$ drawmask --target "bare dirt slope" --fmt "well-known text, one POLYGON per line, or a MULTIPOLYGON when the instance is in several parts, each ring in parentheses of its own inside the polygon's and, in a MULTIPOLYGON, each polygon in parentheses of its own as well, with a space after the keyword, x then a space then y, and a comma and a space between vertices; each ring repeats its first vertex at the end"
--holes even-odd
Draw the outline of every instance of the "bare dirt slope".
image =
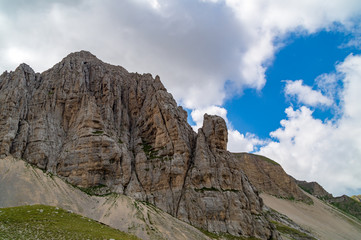
POLYGON ((302 227, 310 231, 318 238, 328 240, 332 239, 335 240, 352 240, 361 239, 361 222, 358 221, 351 217, 347 216, 333 207, 326 204, 320 200, 308 194, 309 197, 313 199, 314 205, 309 205, 304 203, 282 199, 266 194, 261 194, 265 204, 269 207, 281 213, 286 215, 291 219, 302 227))
POLYGON ((66 183, 58 177, 45 173, 37 168, 35 168, 21 160, 17 160, 12 157, 8 157, 0 160, 0 208, 36 204, 42 204, 60 207, 99 221, 117 229, 134 234, 143 239, 208 239, 205 235, 195 228, 150 205, 135 201, 131 198, 123 195, 112 195, 105 197, 90 196, 66 183))

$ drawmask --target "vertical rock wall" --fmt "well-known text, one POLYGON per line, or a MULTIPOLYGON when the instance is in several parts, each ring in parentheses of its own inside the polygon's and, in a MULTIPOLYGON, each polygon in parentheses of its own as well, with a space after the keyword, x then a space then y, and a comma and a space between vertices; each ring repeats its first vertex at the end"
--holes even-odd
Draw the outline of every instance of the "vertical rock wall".
POLYGON ((196 226, 216 232, 226 232, 236 235, 254 236, 264 239, 277 237, 262 213, 262 201, 242 171, 236 158, 227 151, 227 130, 225 122, 220 117, 205 115, 204 124, 197 135, 187 122, 187 112, 177 105, 171 94, 167 92, 157 76, 154 80, 150 74, 128 73, 124 68, 104 63, 88 52, 82 51, 69 55, 52 68, 40 74, 36 73, 26 64, 22 64, 13 72, 5 72, 0 77, 0 156, 13 155, 39 167, 63 177, 71 183, 83 187, 105 185, 113 190, 151 203, 173 215, 196 226))

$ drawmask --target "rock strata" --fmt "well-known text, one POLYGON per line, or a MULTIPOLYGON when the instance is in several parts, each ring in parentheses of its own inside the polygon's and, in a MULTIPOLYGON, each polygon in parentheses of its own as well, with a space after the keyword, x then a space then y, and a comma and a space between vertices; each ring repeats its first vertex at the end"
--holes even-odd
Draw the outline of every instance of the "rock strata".
POLYGON ((14 72, 5 72, 0 77, 0 157, 12 155, 60 176, 75 185, 85 188, 97 186, 105 186, 113 191, 127 195, 139 200, 151 203, 184 221, 213 232, 226 232, 234 235, 253 236, 263 239, 277 238, 277 234, 262 213, 263 203, 256 190, 250 183, 240 167, 240 161, 227 151, 227 129, 224 120, 216 116, 205 115, 203 127, 196 134, 187 122, 187 112, 177 105, 171 94, 165 88, 157 75, 154 79, 150 74, 129 73, 124 68, 104 63, 88 52, 82 51, 70 54, 52 68, 40 74, 35 72, 25 64, 20 65, 14 72))
POLYGON ((323 187, 316 182, 312 182, 302 181, 296 180, 297 184, 304 190, 314 196, 318 198, 323 198, 328 199, 333 197, 332 194, 328 193, 323 187))
POLYGON ((234 153, 234 155, 241 163, 241 167, 248 177, 253 185, 259 190, 277 197, 296 200, 311 203, 312 201, 308 196, 301 191, 297 185, 295 180, 285 172, 281 166, 276 162, 263 156, 245 153, 234 153))

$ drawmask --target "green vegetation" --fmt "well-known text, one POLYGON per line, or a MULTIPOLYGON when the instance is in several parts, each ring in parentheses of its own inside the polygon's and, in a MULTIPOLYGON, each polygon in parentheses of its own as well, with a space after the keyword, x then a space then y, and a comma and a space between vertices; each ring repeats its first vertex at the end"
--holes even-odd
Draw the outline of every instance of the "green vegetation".
POLYGON ((279 232, 289 236, 292 238, 290 239, 295 239, 312 240, 316 240, 314 237, 310 236, 305 233, 302 232, 298 230, 287 226, 281 223, 274 221, 271 222, 276 226, 276 228, 279 232))
POLYGON ((239 157, 240 157, 245 154, 247 155, 254 156, 262 160, 272 164, 275 165, 280 165, 280 164, 264 156, 255 154, 245 153, 233 153, 234 156, 239 157))
POLYGON ((158 151, 153 148, 150 144, 143 142, 142 146, 143 150, 146 155, 147 158, 152 160, 153 159, 161 158, 162 157, 158 156, 158 151))
POLYGON ((200 228, 197 227, 197 229, 207 236, 213 239, 235 240, 259 240, 258 238, 252 237, 246 237, 236 236, 226 233, 216 233, 210 232, 204 229, 200 228))
POLYGON ((25 206, 0 209, 0 239, 55 239, 112 239, 133 240, 140 239, 136 237, 125 233, 95 221, 67 211, 55 207, 40 205, 35 205, 31 206, 25 206))
POLYGON ((351 198, 359 202, 361 202, 361 195, 353 195, 355 196, 351 196, 351 198))
POLYGON ((361 220, 361 203, 357 201, 352 198, 348 197, 344 196, 346 197, 340 197, 343 199, 339 200, 338 198, 335 198, 331 200, 329 200, 330 203, 347 214, 351 215, 355 217, 360 220, 361 220))
POLYGON ((161 210, 151 203, 150 203, 146 201, 145 201, 140 202, 143 203, 145 205, 149 208, 153 210, 157 213, 159 214, 163 211, 161 210))
POLYGON ((104 131, 98 130, 91 132, 96 135, 101 135, 105 132, 104 131))
POLYGON ((258 157, 262 160, 272 164, 275 165, 280 165, 280 164, 264 156, 260 155, 253 154, 253 155, 258 157))
POLYGON ((112 193, 109 188, 105 185, 100 184, 100 185, 90 187, 86 188, 76 186, 72 185, 75 187, 79 189, 87 194, 91 196, 107 196, 111 194, 113 194, 112 193))
POLYGON ((311 187, 307 187, 307 186, 302 184, 298 184, 299 187, 303 190, 311 195, 313 195, 312 190, 312 188, 311 187))

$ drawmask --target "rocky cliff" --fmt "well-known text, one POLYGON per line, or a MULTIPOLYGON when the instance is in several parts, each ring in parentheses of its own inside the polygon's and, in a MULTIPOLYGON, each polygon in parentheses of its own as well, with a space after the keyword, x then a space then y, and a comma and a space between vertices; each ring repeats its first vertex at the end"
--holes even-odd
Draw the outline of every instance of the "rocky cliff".
POLYGON ((343 196, 336 197, 332 197, 328 199, 327 200, 328 203, 330 203, 343 211, 349 214, 354 216, 360 220, 361 220, 361 203, 354 199, 345 195, 341 195, 343 196))
POLYGON ((296 180, 297 184, 304 190, 314 196, 328 203, 333 205, 344 212, 345 212, 361 220, 361 203, 354 197, 356 196, 349 197, 346 195, 339 196, 337 197, 333 197, 333 195, 329 193, 320 185, 316 182, 314 182, 300 181, 296 180))
POLYGON ((316 182, 311 182, 296 180, 296 183, 305 191, 318 198, 329 199, 333 197, 332 194, 328 193, 321 185, 316 182))
POLYGON ((13 72, 5 72, 0 77, 0 157, 12 155, 62 177, 72 184, 85 188, 97 186, 105 186, 111 190, 153 204, 174 216, 191 224, 215 232, 226 232, 234 235, 253 236, 263 239, 277 238, 277 235, 262 213, 262 200, 241 169, 239 160, 226 150, 227 140, 227 129, 224 120, 216 116, 205 115, 203 127, 196 134, 187 122, 187 113, 179 107, 160 81, 158 75, 154 80, 150 74, 130 73, 120 66, 113 66, 102 62, 89 52, 82 51, 70 54, 52 68, 40 74, 34 72, 27 64, 22 64, 13 72))
POLYGON ((353 199, 359 202, 361 202, 361 195, 355 195, 351 197, 353 199))
POLYGON ((277 197, 302 201, 309 203, 312 203, 312 200, 300 190, 296 183, 295 179, 287 174, 280 165, 276 162, 263 156, 245 153, 234 153, 234 156, 238 159, 241 164, 241 168, 246 174, 249 178, 252 184, 259 190, 277 197))

